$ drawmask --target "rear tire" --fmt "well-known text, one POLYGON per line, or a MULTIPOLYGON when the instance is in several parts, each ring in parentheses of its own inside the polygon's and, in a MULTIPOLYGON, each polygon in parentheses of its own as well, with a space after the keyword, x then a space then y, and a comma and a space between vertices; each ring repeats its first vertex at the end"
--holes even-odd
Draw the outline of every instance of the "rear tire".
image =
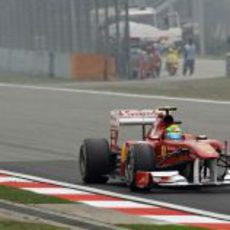
POLYGON ((135 179, 137 170, 138 171, 154 171, 155 169, 155 153, 152 148, 152 147, 146 144, 136 144, 131 147, 127 157, 125 175, 126 173, 126 181, 131 191, 143 190, 147 191, 151 189, 151 185, 150 185, 143 189, 138 188, 136 184, 136 180, 135 179))
POLYGON ((83 182, 88 183, 106 183, 108 180, 108 175, 110 171, 110 151, 108 141, 105 139, 85 139, 82 144, 80 148, 79 159, 79 164, 80 174, 83 182))

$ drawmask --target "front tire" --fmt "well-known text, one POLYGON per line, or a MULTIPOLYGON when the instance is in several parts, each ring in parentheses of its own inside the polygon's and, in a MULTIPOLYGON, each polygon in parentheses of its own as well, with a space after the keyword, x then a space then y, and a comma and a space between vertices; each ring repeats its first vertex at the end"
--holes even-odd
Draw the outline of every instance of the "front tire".
MULTIPOLYGON (((141 190, 137 187, 135 178, 136 176, 136 172, 139 171, 154 171, 155 169, 155 154, 151 146, 150 146, 146 144, 136 144, 131 147, 127 157, 126 164, 126 168, 125 172, 126 178, 126 182, 129 187, 131 191, 134 191, 141 190)), ((143 189, 144 190, 149 190, 151 189, 151 185, 150 185, 143 189)))
POLYGON ((79 159, 79 164, 80 174, 83 182, 88 183, 106 183, 108 180, 108 175, 110 171, 110 151, 108 141, 105 139, 85 139, 82 144, 80 148, 79 159))

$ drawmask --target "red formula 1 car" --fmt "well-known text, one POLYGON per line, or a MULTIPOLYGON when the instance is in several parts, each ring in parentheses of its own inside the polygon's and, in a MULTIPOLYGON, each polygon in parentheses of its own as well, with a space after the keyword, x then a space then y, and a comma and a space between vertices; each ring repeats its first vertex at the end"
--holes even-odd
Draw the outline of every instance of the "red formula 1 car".
POLYGON ((169 140, 165 138, 166 128, 173 124, 182 124, 178 121, 175 121, 171 113, 177 109, 173 107, 163 107, 156 110, 117 110, 111 111, 110 143, 105 139, 85 139, 80 147, 79 160, 79 167, 82 180, 86 183, 106 183, 110 177, 118 177, 124 180, 131 190, 143 189, 148 190, 154 186, 187 186, 192 185, 199 186, 210 185, 208 186, 230 185, 230 156, 227 152, 227 143, 222 144, 219 140, 209 139, 203 135, 196 136, 184 132, 181 140, 169 140), (142 127, 143 140, 126 140, 123 144, 119 145, 119 126, 132 126, 134 125, 142 127))

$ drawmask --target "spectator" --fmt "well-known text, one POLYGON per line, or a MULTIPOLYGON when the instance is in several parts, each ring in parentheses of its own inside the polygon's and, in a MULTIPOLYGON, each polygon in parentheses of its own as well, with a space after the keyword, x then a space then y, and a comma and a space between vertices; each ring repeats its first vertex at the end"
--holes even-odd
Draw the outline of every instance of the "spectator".
POLYGON ((187 44, 185 44, 183 54, 184 61, 183 64, 183 75, 185 76, 189 70, 190 75, 193 75, 195 70, 195 65, 196 51, 196 47, 192 39, 189 39, 187 44))
POLYGON ((161 70, 161 66, 162 62, 160 54, 154 45, 149 48, 148 52, 150 59, 150 69, 149 69, 151 74, 154 78, 156 77, 160 77, 161 70))
POLYGON ((140 48, 132 48, 130 54, 130 60, 132 75, 132 79, 145 79, 146 77, 146 68, 148 60, 148 56, 146 51, 145 51, 140 48))

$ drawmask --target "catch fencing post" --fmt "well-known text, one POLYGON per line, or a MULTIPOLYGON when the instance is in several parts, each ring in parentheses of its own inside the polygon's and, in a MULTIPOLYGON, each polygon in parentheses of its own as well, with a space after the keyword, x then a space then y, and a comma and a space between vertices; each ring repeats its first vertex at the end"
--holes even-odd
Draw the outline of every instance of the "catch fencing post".
POLYGON ((227 53, 226 56, 226 77, 230 77, 230 53, 227 53))

